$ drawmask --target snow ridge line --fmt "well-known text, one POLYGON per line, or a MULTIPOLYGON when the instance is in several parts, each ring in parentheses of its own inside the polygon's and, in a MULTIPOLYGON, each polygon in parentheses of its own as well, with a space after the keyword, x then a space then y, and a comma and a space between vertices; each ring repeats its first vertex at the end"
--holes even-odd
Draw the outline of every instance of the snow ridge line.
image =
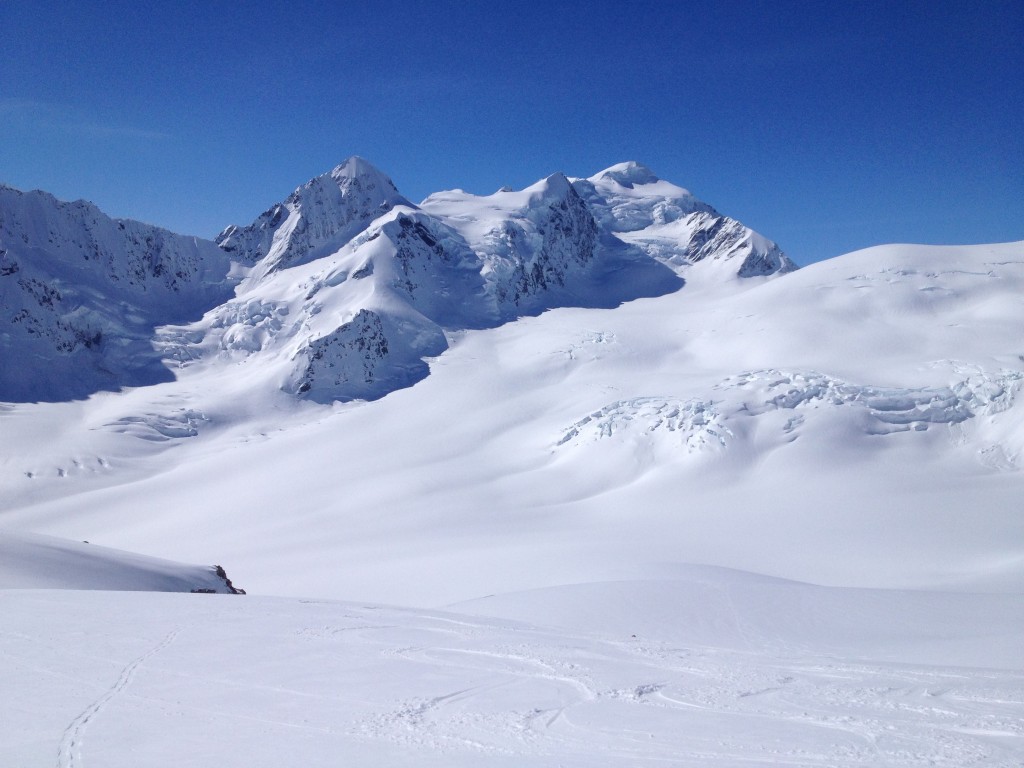
POLYGON ((145 662, 169 646, 181 631, 181 627, 173 630, 157 645, 125 666, 114 684, 106 692, 90 705, 68 725, 63 734, 57 757, 57 768, 74 768, 82 765, 81 746, 85 731, 96 715, 114 698, 125 690, 131 682, 138 668, 145 662))

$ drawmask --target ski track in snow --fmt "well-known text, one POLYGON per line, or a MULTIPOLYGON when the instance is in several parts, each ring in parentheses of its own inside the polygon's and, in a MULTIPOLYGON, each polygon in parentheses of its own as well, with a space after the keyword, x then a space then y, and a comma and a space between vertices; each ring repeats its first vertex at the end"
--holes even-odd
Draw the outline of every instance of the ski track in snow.
POLYGON ((180 628, 173 630, 157 645, 125 666, 115 683, 106 692, 90 705, 65 729, 58 752, 57 768, 75 768, 84 765, 82 757, 82 745, 86 730, 93 720, 107 705, 112 700, 126 690, 132 681, 139 667, 151 658, 158 654, 171 644, 181 632, 180 628))
POLYGON ((545 628, 515 620, 378 607, 251 598, 227 601, 107 593, 65 617, 76 642, 76 684, 106 678, 111 621, 134 623, 171 614, 180 628, 201 620, 205 632, 160 661, 161 682, 132 695, 133 706, 107 706, 131 687, 140 667, 178 639, 178 628, 123 667, 115 682, 61 731, 59 718, 44 726, 38 714, 43 704, 58 714, 67 702, 67 683, 37 673, 70 669, 66 647, 35 642, 35 634, 17 629, 39 623, 40 602, 63 599, 56 593, 9 597, 14 630, 0 638, 16 669, 30 665, 39 686, 21 691, 24 710, 10 700, 7 724, 36 731, 15 760, 0 742, 0 764, 41 765, 31 746, 59 744, 57 768, 80 768, 101 758, 112 768, 140 765, 418 765, 610 768, 624 765, 703 766, 774 765, 807 768, 1019 766, 1024 755, 1024 673, 1018 667, 992 668, 915 661, 916 652, 900 651, 902 661, 888 661, 885 643, 836 652, 789 641, 777 635, 771 643, 749 614, 741 636, 715 635, 710 643, 681 635, 632 636, 625 631, 545 628), (86 731, 103 711, 106 727, 95 734, 94 761, 82 758, 86 731))
POLYGON ((1017 673, 781 656, 772 653, 672 647, 571 638, 539 637, 513 646, 499 645, 492 648, 404 647, 387 654, 424 666, 429 675, 448 681, 433 694, 400 701, 394 709, 365 718, 357 733, 363 737, 442 753, 467 750, 485 755, 549 756, 595 754, 604 759, 671 765, 730 765, 841 766, 886 765, 915 766, 1018 765, 1024 743, 1024 676, 1017 673), (509 709, 507 702, 534 699, 536 706, 509 709), (628 685, 607 686, 608 677, 632 679, 628 685), (987 680, 1001 693, 985 691, 987 680))
MULTIPOLYGON (((646 661, 636 685, 610 689, 596 687, 586 665, 530 653, 538 650, 491 652, 446 648, 401 650, 402 657, 461 670, 483 667, 500 675, 499 681, 440 691, 435 696, 403 701, 395 710, 377 715, 363 728, 366 736, 439 751, 462 748, 493 754, 541 754, 597 751, 612 757, 635 760, 640 753, 655 763, 712 765, 759 759, 792 766, 887 765, 1015 765, 1024 736, 1024 723, 1020 720, 1022 678, 1013 679, 1017 699, 992 709, 976 691, 955 687, 973 674, 902 666, 876 666, 836 661, 817 666, 794 660, 772 660, 753 654, 697 653, 683 674, 672 670, 673 654, 660 651, 646 661), (496 711, 502 690, 523 682, 554 689, 560 705, 496 711), (630 748, 632 722, 644 722, 651 744, 638 751, 630 748), (695 727, 694 712, 718 743, 693 735, 678 739, 669 735, 695 727), (744 741, 743 734, 750 729, 781 735, 744 741), (593 727, 596 711, 613 708, 593 727), (647 709, 641 721, 628 710, 647 709), (610 727, 613 721, 624 723, 620 732, 610 727)), ((616 662, 632 666, 636 661, 627 657, 616 662)))

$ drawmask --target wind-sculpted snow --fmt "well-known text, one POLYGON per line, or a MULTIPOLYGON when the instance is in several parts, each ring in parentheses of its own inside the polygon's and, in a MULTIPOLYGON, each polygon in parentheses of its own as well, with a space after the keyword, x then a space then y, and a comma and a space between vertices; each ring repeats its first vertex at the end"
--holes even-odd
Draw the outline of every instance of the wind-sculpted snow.
POLYGON ((557 446, 586 443, 606 438, 635 438, 662 432, 679 448, 691 453, 710 448, 724 447, 732 433, 724 423, 713 403, 696 400, 683 401, 671 398, 641 397, 611 403, 577 421, 559 439, 557 446))

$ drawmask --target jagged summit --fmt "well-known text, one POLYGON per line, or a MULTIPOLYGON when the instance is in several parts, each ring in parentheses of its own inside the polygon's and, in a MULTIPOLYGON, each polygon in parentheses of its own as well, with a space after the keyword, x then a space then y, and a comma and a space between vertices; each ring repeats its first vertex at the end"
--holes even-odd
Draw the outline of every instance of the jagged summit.
POLYGON ((340 247, 368 226, 375 218, 399 205, 415 208, 413 204, 401 195, 389 177, 362 158, 353 156, 326 173, 312 179, 299 187, 282 202, 271 207, 247 227, 230 226, 215 239, 218 245, 241 262, 255 265, 260 261, 258 273, 262 274, 314 260, 340 247))

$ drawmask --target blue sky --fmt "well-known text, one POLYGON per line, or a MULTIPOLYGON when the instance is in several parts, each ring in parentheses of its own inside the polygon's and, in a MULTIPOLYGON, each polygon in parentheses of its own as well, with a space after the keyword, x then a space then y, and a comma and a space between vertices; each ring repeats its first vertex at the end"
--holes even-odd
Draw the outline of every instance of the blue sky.
POLYGON ((505 184, 521 187, 555 171, 581 176, 632 158, 776 241, 800 264, 884 242, 973 243, 1024 239, 1024 2, 617 2, 402 3, 66 2, 0 3, 4 50, 0 71, 0 181, 23 189, 42 188, 64 199, 88 198, 107 212, 209 237, 230 223, 247 223, 303 182, 357 153, 387 172, 405 195, 416 202, 431 191, 456 187, 486 194, 505 184))

